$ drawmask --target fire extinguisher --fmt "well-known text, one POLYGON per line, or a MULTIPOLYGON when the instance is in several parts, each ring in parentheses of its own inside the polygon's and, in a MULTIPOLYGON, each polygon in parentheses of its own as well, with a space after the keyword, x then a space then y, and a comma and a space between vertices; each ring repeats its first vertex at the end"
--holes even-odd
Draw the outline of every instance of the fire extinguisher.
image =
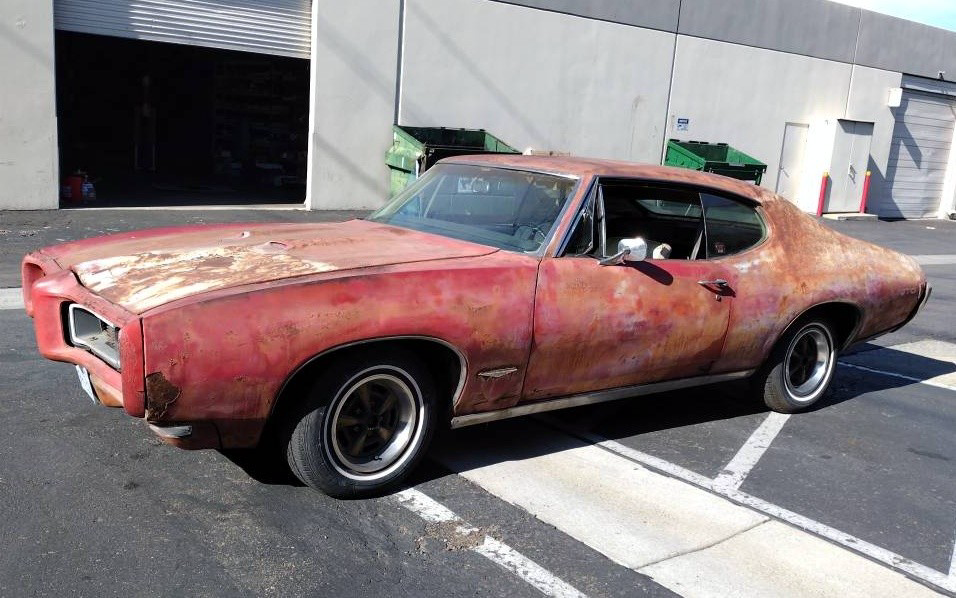
POLYGON ((67 176, 61 189, 62 199, 74 202, 95 199, 96 195, 94 186, 89 180, 87 174, 80 169, 75 172, 67 176))

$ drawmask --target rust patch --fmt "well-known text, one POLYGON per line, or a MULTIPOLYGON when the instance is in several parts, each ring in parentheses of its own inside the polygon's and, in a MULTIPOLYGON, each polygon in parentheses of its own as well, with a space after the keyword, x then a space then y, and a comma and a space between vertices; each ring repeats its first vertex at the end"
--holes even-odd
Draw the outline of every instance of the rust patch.
POLYGON ((161 419, 166 413, 172 403, 173 403, 182 395, 182 390, 168 381, 162 372, 155 372, 146 376, 146 396, 147 408, 146 415, 147 419, 153 421, 161 419))
POLYGON ((233 265, 235 260, 234 257, 223 255, 224 256, 212 257, 204 261, 202 265, 208 268, 228 268, 233 265))

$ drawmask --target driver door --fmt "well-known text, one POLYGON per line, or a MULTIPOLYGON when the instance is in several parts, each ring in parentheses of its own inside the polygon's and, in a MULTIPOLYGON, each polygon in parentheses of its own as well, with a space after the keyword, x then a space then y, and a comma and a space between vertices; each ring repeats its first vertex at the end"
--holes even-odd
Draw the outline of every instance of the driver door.
POLYGON ((563 256, 543 259, 539 268, 534 315, 532 348, 522 400, 529 401, 598 390, 707 375, 721 354, 734 294, 735 270, 698 258, 704 230, 699 194, 695 191, 653 186, 635 181, 601 181, 594 197, 581 215, 563 256), (599 260, 616 252, 618 239, 642 236, 651 248, 669 246, 669 256, 603 266, 599 260), (591 227, 590 236, 583 227, 591 227))

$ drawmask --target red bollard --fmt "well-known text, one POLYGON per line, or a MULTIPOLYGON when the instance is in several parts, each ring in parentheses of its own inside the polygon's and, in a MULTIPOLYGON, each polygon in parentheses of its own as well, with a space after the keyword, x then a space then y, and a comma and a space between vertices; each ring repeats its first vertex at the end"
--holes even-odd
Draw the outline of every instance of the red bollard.
POLYGON ((829 177, 828 171, 824 171, 822 179, 818 203, 817 212, 817 217, 821 217, 823 213, 824 204, 829 177))
POLYGON ((862 214, 866 213, 866 209, 869 189, 871 176, 871 171, 866 171, 860 206, 859 212, 862 214))

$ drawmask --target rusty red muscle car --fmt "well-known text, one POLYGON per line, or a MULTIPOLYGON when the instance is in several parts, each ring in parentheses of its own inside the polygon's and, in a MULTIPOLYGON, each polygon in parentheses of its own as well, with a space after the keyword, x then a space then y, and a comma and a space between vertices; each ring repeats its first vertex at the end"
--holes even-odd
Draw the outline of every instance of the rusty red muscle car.
POLYGON ((334 224, 250 224, 195 226, 125 233, 47 247, 25 256, 22 266, 24 300, 43 356, 76 365, 81 384, 95 401, 144 419, 162 440, 183 448, 279 447, 293 472, 305 483, 334 496, 356 496, 397 484, 422 457, 437 426, 457 427, 503 418, 725 380, 748 378, 754 393, 771 409, 789 413, 810 407, 824 394, 833 376, 838 352, 853 344, 897 329, 913 317, 930 294, 923 271, 910 257, 833 232, 780 197, 749 183, 692 171, 600 160, 517 156, 468 156, 444 160, 369 218, 334 224))

